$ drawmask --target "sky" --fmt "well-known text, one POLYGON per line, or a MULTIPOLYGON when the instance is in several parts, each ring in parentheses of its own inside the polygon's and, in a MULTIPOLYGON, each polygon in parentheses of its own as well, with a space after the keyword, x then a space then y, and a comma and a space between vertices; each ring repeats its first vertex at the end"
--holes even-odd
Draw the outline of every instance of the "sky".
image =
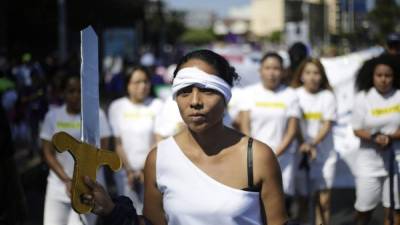
POLYGON ((164 0, 168 8, 177 9, 209 9, 214 10, 216 14, 222 17, 225 16, 231 6, 239 6, 251 4, 250 3, 251 0, 164 0))

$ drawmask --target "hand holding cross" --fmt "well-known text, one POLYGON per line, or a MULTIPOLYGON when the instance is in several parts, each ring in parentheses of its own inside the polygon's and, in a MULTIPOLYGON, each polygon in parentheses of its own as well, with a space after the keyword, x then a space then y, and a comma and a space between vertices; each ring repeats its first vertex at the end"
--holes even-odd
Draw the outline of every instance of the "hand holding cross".
POLYGON ((116 153, 108 150, 98 149, 91 145, 78 141, 68 134, 64 132, 60 132, 53 135, 52 142, 56 150, 61 153, 67 150, 71 154, 74 159, 74 169, 72 183, 71 203, 74 210, 79 213, 87 213, 92 210, 92 206, 82 203, 81 198, 83 194, 88 194, 91 192, 84 182, 84 177, 87 176, 96 181, 96 173, 98 168, 102 165, 106 165, 114 171, 120 170, 122 164, 120 159, 116 153))

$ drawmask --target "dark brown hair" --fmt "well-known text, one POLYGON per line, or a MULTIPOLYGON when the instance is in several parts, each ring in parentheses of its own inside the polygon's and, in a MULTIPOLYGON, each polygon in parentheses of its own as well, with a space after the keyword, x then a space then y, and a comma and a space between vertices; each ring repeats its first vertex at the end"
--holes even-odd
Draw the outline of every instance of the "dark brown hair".
POLYGON ((157 97, 156 96, 153 85, 152 84, 152 75, 148 68, 144 66, 140 65, 136 65, 134 66, 130 66, 125 69, 124 79, 125 91, 126 96, 128 96, 128 86, 131 79, 135 71, 142 71, 146 76, 146 77, 150 83, 151 84, 149 96, 153 97, 157 97))
POLYGON ((374 86, 373 82, 373 78, 375 69, 378 65, 384 65, 388 66, 392 69, 393 73, 393 88, 396 89, 400 89, 400 70, 396 57, 388 54, 384 54, 380 56, 366 61, 364 63, 357 73, 356 78, 355 86, 357 91, 367 91, 372 87, 374 86))
POLYGON ((205 62, 215 69, 217 73, 216 75, 218 76, 227 82, 231 87, 234 85, 234 81, 238 80, 240 76, 236 73, 235 68, 231 66, 227 60, 222 56, 210 50, 205 49, 201 49, 201 50, 192 51, 181 58, 179 62, 178 61, 177 66, 174 72, 174 78, 175 78, 179 70, 181 69, 182 65, 192 59, 197 59, 201 60, 205 62))
POLYGON ((319 69, 321 76, 322 80, 321 78, 320 90, 332 90, 332 88, 329 83, 324 67, 318 58, 307 58, 302 62, 295 73, 292 81, 291 86, 295 88, 302 86, 303 84, 301 77, 305 68, 307 64, 311 63, 315 65, 319 69))

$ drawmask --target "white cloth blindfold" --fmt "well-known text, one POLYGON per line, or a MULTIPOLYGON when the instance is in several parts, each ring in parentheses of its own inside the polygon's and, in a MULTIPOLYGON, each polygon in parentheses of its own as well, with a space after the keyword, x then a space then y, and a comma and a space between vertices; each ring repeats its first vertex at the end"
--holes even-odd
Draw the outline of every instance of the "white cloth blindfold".
POLYGON ((176 76, 173 81, 172 87, 172 91, 174 99, 175 99, 178 92, 182 89, 193 85, 200 88, 205 88, 214 90, 220 93, 224 96, 226 104, 230 101, 232 94, 230 85, 225 81, 216 75, 209 74, 195 67, 187 67, 179 70, 176 76))

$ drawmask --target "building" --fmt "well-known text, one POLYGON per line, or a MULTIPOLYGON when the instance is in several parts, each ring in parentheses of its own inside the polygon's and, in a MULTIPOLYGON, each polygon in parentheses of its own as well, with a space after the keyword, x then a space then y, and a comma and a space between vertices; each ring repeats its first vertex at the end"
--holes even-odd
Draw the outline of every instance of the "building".
POLYGON ((285 13, 284 11, 285 1, 279 0, 252 0, 251 3, 250 31, 256 36, 261 37, 267 36, 276 31, 283 31, 285 23, 285 13))
POLYGON ((367 15, 369 11, 373 9, 374 1, 356 0, 337 0, 338 4, 338 28, 341 32, 346 33, 353 33, 359 30, 368 25, 367 15))
POLYGON ((213 28, 215 34, 220 35, 226 35, 230 33, 232 34, 239 35, 245 35, 250 31, 250 27, 251 9, 250 5, 245 5, 241 6, 238 6, 232 7, 228 10, 228 14, 227 15, 224 19, 220 19, 216 21, 215 22, 213 28))
POLYGON ((250 28, 251 32, 257 36, 267 36, 276 31, 284 31, 286 28, 288 23, 296 23, 303 22, 300 26, 305 28, 308 27, 313 30, 318 30, 319 33, 332 33, 334 34, 338 32, 338 0, 252 0, 251 5, 251 13, 250 28))

